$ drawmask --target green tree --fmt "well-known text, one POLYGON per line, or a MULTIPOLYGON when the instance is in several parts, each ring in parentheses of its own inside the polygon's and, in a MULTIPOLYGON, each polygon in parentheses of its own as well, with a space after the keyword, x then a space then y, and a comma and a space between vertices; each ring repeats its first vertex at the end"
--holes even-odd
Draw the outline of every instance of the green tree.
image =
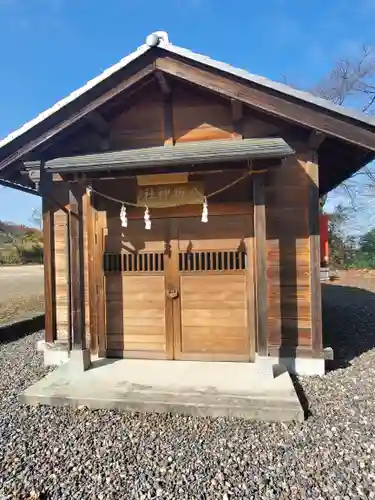
POLYGON ((375 257, 375 227, 361 237, 359 241, 360 250, 365 253, 371 254, 375 257))
POLYGON ((358 262, 358 267, 375 269, 375 228, 369 231, 360 238, 359 243, 359 248, 357 260, 358 262))
POLYGON ((333 265, 342 268, 352 267, 356 259, 357 247, 355 238, 347 235, 344 228, 346 223, 350 217, 351 209, 342 205, 338 205, 333 212, 329 213, 328 237, 330 252, 330 261, 333 265))

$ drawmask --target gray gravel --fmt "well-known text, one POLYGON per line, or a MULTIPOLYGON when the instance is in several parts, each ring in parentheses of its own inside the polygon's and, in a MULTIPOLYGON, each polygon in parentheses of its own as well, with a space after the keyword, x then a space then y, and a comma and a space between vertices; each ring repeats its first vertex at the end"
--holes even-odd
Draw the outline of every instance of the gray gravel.
POLYGON ((360 328, 364 316, 367 322, 363 352, 352 357, 348 339, 358 339, 354 332, 356 325, 340 321, 343 304, 340 289, 329 297, 326 315, 331 323, 331 330, 340 330, 339 365, 349 367, 336 369, 324 377, 300 380, 309 402, 312 415, 302 424, 277 424, 255 423, 226 419, 201 419, 172 415, 123 414, 113 411, 94 411, 44 407, 30 408, 21 406, 16 399, 18 393, 43 375, 42 358, 34 349, 38 334, 0 347, 0 498, 95 499, 232 499, 375 499, 375 349, 367 350, 371 336, 375 337, 375 309, 372 295, 361 302, 362 314, 354 315, 360 328))

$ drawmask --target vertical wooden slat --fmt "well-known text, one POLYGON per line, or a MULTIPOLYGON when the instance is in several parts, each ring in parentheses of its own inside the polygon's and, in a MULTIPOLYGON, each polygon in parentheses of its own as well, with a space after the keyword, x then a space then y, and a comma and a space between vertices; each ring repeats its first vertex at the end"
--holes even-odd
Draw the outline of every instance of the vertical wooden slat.
POLYGON ((233 125, 233 132, 232 134, 233 138, 238 139, 242 139, 243 137, 243 106, 242 102, 238 100, 232 99, 231 102, 232 119, 233 125))
POLYGON ((261 355, 268 356, 268 318, 267 295, 266 260, 267 260, 266 243, 266 220, 265 205, 264 178, 264 174, 258 174, 253 176, 254 219, 255 249, 255 272, 256 294, 256 304, 258 352, 261 355))
POLYGON ((44 288, 45 310, 45 342, 55 342, 57 333, 56 318, 56 282, 55 278, 56 274, 55 263, 55 247, 54 224, 54 213, 53 206, 47 201, 43 199, 43 234, 44 256, 44 288))
MULTIPOLYGON (((256 337, 256 312, 255 293, 254 258, 254 237, 249 237, 245 239, 247 262, 247 278, 246 282, 247 298, 247 320, 249 335, 249 339, 250 361, 255 361, 255 354, 257 346, 256 337)), ((239 258, 243 257, 240 253, 239 258)))
POLYGON ((306 169, 309 179, 309 187, 308 191, 309 195, 309 234, 310 256, 310 278, 311 300, 312 345, 313 352, 321 353, 323 348, 322 333, 322 304, 320 274, 320 237, 319 214, 319 179, 318 164, 308 161, 306 165, 306 169))
POLYGON ((96 273, 95 244, 95 219, 96 213, 92 205, 92 198, 86 194, 84 197, 84 211, 86 224, 88 249, 87 252, 88 278, 88 288, 89 298, 88 302, 89 310, 90 340, 90 349, 92 353, 97 353, 98 349, 98 318, 96 273))
POLYGON ((85 305, 84 282, 84 263, 83 218, 83 194, 81 186, 71 184, 69 190, 70 222, 70 230, 69 241, 71 254, 70 261, 71 295, 72 317, 72 340, 73 348, 82 350, 86 348, 85 328, 85 305))
POLYGON ((106 298, 105 279, 103 265, 103 259, 105 247, 105 232, 104 228, 105 220, 104 222, 105 214, 101 212, 96 212, 95 217, 95 280, 97 299, 96 303, 97 307, 98 343, 98 353, 99 357, 106 357, 106 298))
POLYGON ((210 270, 210 253, 211 252, 207 251, 205 253, 205 259, 206 257, 205 263, 205 267, 206 271, 210 270))
POLYGON ((164 113, 164 145, 173 145, 174 143, 173 117, 173 103, 172 94, 170 93, 165 96, 163 105, 164 113))

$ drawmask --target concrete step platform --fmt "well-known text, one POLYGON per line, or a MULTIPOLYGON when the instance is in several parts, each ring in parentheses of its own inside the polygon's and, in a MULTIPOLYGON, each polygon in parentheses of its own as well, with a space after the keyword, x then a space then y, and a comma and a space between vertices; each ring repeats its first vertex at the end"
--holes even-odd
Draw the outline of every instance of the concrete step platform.
POLYGON ((75 407, 85 406, 91 409, 117 409, 125 411, 150 412, 176 412, 194 416, 227 417, 236 417, 253 420, 278 421, 303 421, 304 413, 288 372, 282 366, 272 367, 268 364, 236 363, 219 362, 215 363, 184 361, 134 360, 113 360, 105 359, 94 361, 90 369, 84 372, 75 372, 67 362, 19 395, 22 403, 32 405, 43 404, 55 406, 68 405, 75 407))

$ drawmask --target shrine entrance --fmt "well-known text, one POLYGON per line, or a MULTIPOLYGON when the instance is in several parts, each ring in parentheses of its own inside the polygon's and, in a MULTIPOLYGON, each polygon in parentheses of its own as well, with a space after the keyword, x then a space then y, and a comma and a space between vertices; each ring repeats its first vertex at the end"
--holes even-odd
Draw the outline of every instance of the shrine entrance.
POLYGON ((106 342, 107 356, 122 357, 188 360, 229 361, 251 361, 249 318, 250 313, 247 296, 247 287, 252 285, 249 281, 249 269, 252 253, 247 235, 251 234, 251 215, 211 215, 209 224, 202 223, 200 216, 163 218, 152 218, 152 231, 146 231, 143 220, 130 221, 126 229, 122 228, 117 217, 108 221, 104 260, 106 299, 106 342))

